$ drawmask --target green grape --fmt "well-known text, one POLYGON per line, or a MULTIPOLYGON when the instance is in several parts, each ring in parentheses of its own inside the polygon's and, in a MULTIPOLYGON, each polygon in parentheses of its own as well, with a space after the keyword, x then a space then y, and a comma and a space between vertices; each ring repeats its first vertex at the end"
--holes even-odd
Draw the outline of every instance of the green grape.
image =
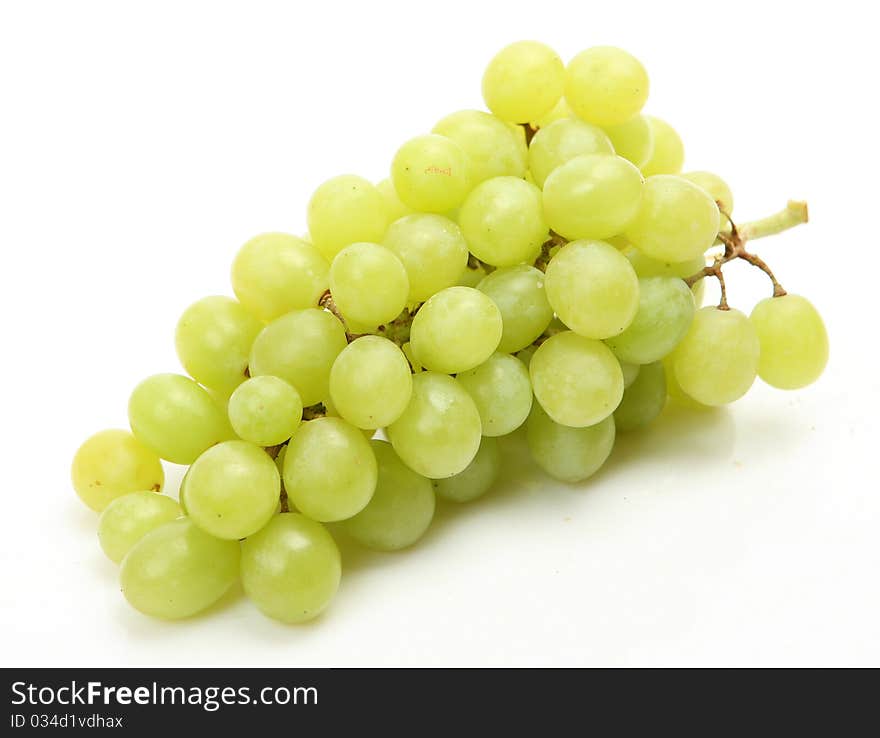
POLYGON ((406 305, 409 293, 409 283, 405 267, 398 257, 386 247, 370 243, 355 243, 341 250, 332 262, 329 279, 331 292, 336 305, 346 320, 357 325, 372 328, 392 320, 400 314, 406 305))
POLYGON ((265 326, 254 342, 249 363, 251 376, 270 375, 280 377, 295 387, 305 407, 321 402, 328 397, 330 370, 337 356, 347 344, 345 331, 340 321, 331 314, 316 308, 309 308, 284 315, 265 326))
POLYGON ((303 407, 300 396, 294 387, 279 377, 265 375, 252 377, 239 386, 230 398, 228 406, 229 419, 234 430, 241 439, 260 446, 275 446, 288 440, 301 422, 303 407))
POLYGON ((705 293, 705 279, 695 282, 691 289, 694 296, 695 306, 699 309, 703 304, 705 293))
POLYGON ((622 157, 610 155, 586 155, 577 157, 556 168, 548 177, 544 184, 543 197, 546 217, 551 228, 569 240, 580 239, 601 239, 619 234, 638 214, 642 197, 643 181, 638 169, 622 157))
POLYGON ((392 180, 389 177, 377 183, 376 188, 382 197, 385 210, 387 224, 390 224, 402 217, 413 214, 413 210, 405 205, 400 199, 394 187, 392 180))
POLYGON ((481 111, 464 110, 449 115, 436 124, 432 132, 446 137, 457 143, 468 156, 471 164, 472 184, 478 184, 490 178, 504 176, 523 177, 527 167, 527 149, 521 148, 515 136, 506 123, 492 115, 481 111))
POLYGON ((245 379, 249 352, 254 339, 262 327, 262 323, 247 312, 235 299, 219 296, 205 297, 191 305, 183 314, 177 324, 175 342, 178 357, 188 373, 199 382, 222 393, 230 392, 245 379))
POLYGON ((548 227, 544 217, 541 192, 536 186, 516 177, 496 177, 483 182, 470 193, 461 208, 458 218, 462 233, 473 254, 482 261, 494 266, 510 266, 534 259, 548 235, 548 227))
POLYGON ((596 424, 585 427, 575 428, 560 424, 551 419, 540 405, 535 404, 527 423, 527 443, 533 459, 549 476, 564 482, 575 483, 587 479, 598 471, 610 455, 615 439, 615 420, 611 414, 596 424))
POLYGON ((421 306, 412 322, 410 336, 411 346, 421 365, 430 370, 450 374, 465 371, 479 365, 494 353, 499 343, 503 327, 501 314, 492 299, 476 289, 464 287, 451 287, 437 293, 421 306))
POLYGON ((468 259, 468 246, 457 224, 443 216, 432 214, 415 214, 399 219, 390 225, 382 243, 397 255, 405 267, 408 276, 410 288, 409 301, 422 302, 437 292, 456 284, 466 267, 468 259))
POLYGON ((460 146, 449 138, 435 134, 428 134, 411 139, 399 148, 392 163, 391 174, 394 186, 402 202, 416 211, 432 213, 444 213, 458 207, 464 200, 472 185, 471 164, 468 156, 460 146))
POLYGON ((660 174, 677 174, 681 171, 684 161, 684 149, 682 141, 678 134, 667 122, 653 116, 645 116, 651 126, 653 137, 653 151, 651 157, 646 164, 641 167, 644 176, 648 177, 660 174))
POLYGON ((676 277, 652 277, 639 279, 639 302, 638 311, 630 325, 620 334, 605 341, 619 359, 636 364, 649 364, 660 360, 674 349, 687 333, 696 310, 693 294, 684 281, 676 277))
POLYGON ((623 372, 612 352, 601 342, 567 331, 552 336, 541 344, 531 359, 529 370, 535 396, 549 416, 556 422, 567 426, 582 427, 595 425, 610 415, 620 402, 624 388, 623 372))
POLYGON ((119 564, 128 552, 143 536, 156 528, 181 516, 182 512, 178 503, 171 498, 151 491, 139 491, 129 493, 115 499, 105 508, 100 517, 98 527, 98 538, 102 549, 109 559, 119 564))
POLYGON ((187 513, 194 523, 214 537, 225 539, 240 539, 251 535, 262 528, 275 513, 280 499, 280 478, 273 459, 261 448, 245 441, 227 441, 210 448, 194 462, 187 475, 186 488, 186 501, 187 513))
POLYGON ((126 430, 108 429, 94 434, 81 445, 74 456, 71 469, 72 484, 77 494, 87 506, 98 512, 104 510, 114 499, 131 492, 142 490, 161 491, 164 481, 164 473, 159 457, 151 450, 126 430))
POLYGON ((680 262, 696 259, 712 246, 718 234, 720 223, 720 214, 716 203, 701 188, 686 180, 674 175, 657 175, 648 178, 645 183, 641 206, 636 217, 625 229, 625 234, 632 244, 647 256, 661 261, 680 262))
POLYGON ((702 254, 687 260, 678 262, 664 261, 647 256, 641 251, 633 247, 628 247, 623 252, 634 268, 639 278, 653 277, 657 276, 687 278, 702 270, 706 263, 705 258, 702 254))
POLYGON ((240 561, 240 542, 214 538, 199 528, 188 518, 180 518, 164 524, 143 536, 131 549, 122 561, 120 577, 123 594, 131 605, 146 615, 166 619, 179 619, 188 617, 206 609, 222 597, 238 578, 240 561))
POLYGON ((565 96, 568 103, 578 117, 595 125, 610 126, 624 123, 639 113, 647 100, 649 91, 649 79, 643 65, 634 57, 621 49, 608 46, 596 46, 581 52, 568 63, 565 75, 565 96))
POLYGON ((300 514, 289 512, 275 516, 267 526, 242 543, 241 564, 242 583, 246 594, 265 615, 285 623, 299 623, 315 617, 327 607, 337 591, 341 577, 341 557, 335 542, 324 526, 300 514))
POLYGON ((397 345, 382 337, 369 335, 356 339, 339 354, 331 370, 329 389, 333 404, 341 417, 358 428, 373 429, 384 427, 395 421, 405 410, 412 392, 412 374, 406 358, 397 345))
POLYGON ((645 116, 638 115, 618 125, 609 126, 604 129, 614 148, 614 152, 633 163, 636 167, 641 168, 649 161, 653 153, 654 146, 653 135, 653 129, 645 116))
POLYGON ((472 501, 482 496, 492 488, 500 474, 501 462, 497 439, 489 436, 484 436, 476 455, 469 465, 461 472, 450 477, 433 481, 434 488, 439 496, 448 501, 460 503, 472 501))
POLYGON ((530 121, 531 128, 535 130, 539 130, 549 125, 555 121, 573 117, 574 115, 564 97, 561 97, 554 107, 546 113, 530 121))
POLYGON ((759 376, 770 385, 782 389, 795 389, 807 386, 817 380, 822 373, 827 363, 829 352, 828 336, 822 319, 815 307, 806 299, 798 295, 788 294, 783 296, 768 298, 758 303, 751 313, 750 320, 756 331, 760 344, 759 376))
POLYGON ((545 286, 549 303, 566 326, 584 337, 602 339, 617 335, 624 331, 634 319, 639 306, 639 281, 629 261, 614 247, 604 242, 582 240, 569 242, 551 260, 545 273, 545 286))
POLYGON ((683 392, 705 405, 714 406, 730 403, 742 397, 752 385, 757 375, 760 351, 759 339, 754 326, 744 314, 737 310, 722 310, 715 307, 706 307, 697 311, 687 334, 672 354, 672 364, 678 384, 683 392))
POLYGON ((663 365, 660 361, 642 366, 637 378, 625 391, 621 402, 614 414, 614 421, 618 431, 625 432, 645 426, 654 420, 662 411, 665 405, 667 396, 667 383, 663 365))
POLYGON ((640 365, 618 360, 623 374, 624 385, 624 389, 629 388, 637 378, 641 369, 640 365))
POLYGON ((375 493, 366 507, 354 516, 344 521, 341 526, 351 537, 368 548, 383 551, 394 551, 412 545, 425 533, 433 518, 435 507, 435 498, 431 481, 408 468, 398 457, 390 443, 380 440, 373 440, 371 446, 378 462, 378 477, 375 493))
POLYGON ((497 350, 502 353, 515 353, 528 346, 543 333, 553 318, 553 310, 548 301, 544 286, 544 274, 534 267, 524 264, 497 269, 490 273, 477 285, 477 289, 489 296, 501 312, 503 326, 502 335, 497 350))
POLYGON ((519 360, 523 362, 527 369, 530 367, 531 360, 538 347, 532 344, 517 353, 516 356, 519 360))
POLYGON ((529 169, 539 187, 543 187, 547 178, 556 168, 578 156, 596 154, 615 154, 614 148, 609 138, 602 129, 574 118, 564 118, 539 129, 533 138, 529 147, 529 169))
POLYGON ((387 227, 385 200, 373 184, 355 175, 341 175, 328 180, 319 186, 312 196, 307 209, 308 227, 314 245, 329 263, 337 253, 347 245, 358 242, 379 242, 387 227))
POLYGON ((480 416, 483 435, 494 437, 511 433, 525 421, 531 408, 533 396, 528 371, 520 360, 508 354, 496 353, 482 364, 471 370, 458 374, 457 380, 465 389, 474 401, 480 416))
POLYGON ((374 494, 377 478, 377 462, 369 443, 360 430, 340 418, 327 416, 303 423, 291 439, 284 461, 283 479, 289 498, 304 515, 321 522, 339 521, 351 517, 363 509, 374 494))
POLYGON ((190 464, 205 450, 222 441, 232 438, 234 434, 225 415, 207 392, 190 378, 173 374, 158 374, 145 379, 132 392, 128 406, 129 423, 136 438, 162 458, 177 464, 190 464))
POLYGON ((538 118, 551 110, 563 95, 565 67, 556 52, 544 44, 534 41, 520 41, 504 47, 488 64, 482 80, 482 91, 487 107, 499 118, 514 123, 524 123, 538 118))
MULTIPOLYGON (((694 171, 679 175, 683 178, 693 183, 705 191, 715 203, 720 203, 720 208, 729 216, 733 211, 734 201, 731 189, 723 179, 714 173, 703 171, 694 171)), ((722 215, 722 230, 729 230, 729 223, 722 215)))
POLYGON ((435 479, 445 478, 463 471, 473 459, 480 445, 481 431, 480 415, 470 395, 451 377, 433 372, 421 372, 413 376, 413 388, 411 400, 401 417, 387 427, 386 432, 397 454, 406 465, 423 476, 435 479))
POLYGON ((282 233, 266 233, 251 239, 239 251, 232 265, 231 279, 234 292, 244 308, 254 316, 263 321, 270 321, 293 310, 315 306, 328 285, 329 264, 313 245, 297 237, 282 233))
POLYGON ((682 390, 675 375, 674 364, 674 353, 669 355, 662 360, 665 376, 667 396, 675 401, 679 404, 690 409, 706 410, 710 407, 693 398, 682 390))

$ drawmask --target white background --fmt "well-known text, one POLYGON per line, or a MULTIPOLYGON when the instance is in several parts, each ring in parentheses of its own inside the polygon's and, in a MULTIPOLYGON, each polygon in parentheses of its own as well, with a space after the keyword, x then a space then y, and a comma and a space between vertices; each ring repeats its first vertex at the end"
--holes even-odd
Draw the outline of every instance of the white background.
MULTIPOLYGON (((4 2, 0 6, 0 230, 2 289, 2 587, 0 591, 0 660, 6 665, 609 665, 880 664, 878 425, 877 190, 876 43, 864 3, 575 3, 566 1, 430 3, 4 2), (77 500, 67 479, 71 456, 84 437, 104 427, 125 427, 127 394, 144 375, 178 369, 171 338, 179 312, 201 295, 229 292, 228 267, 239 245, 260 231, 305 231, 305 202, 321 180, 346 171, 381 179, 397 146, 453 110, 481 106, 479 77, 494 51, 520 37, 544 39, 567 58, 586 46, 612 42, 644 60, 653 81, 647 110, 669 119, 686 139, 688 167, 714 169, 732 183, 741 220, 771 213, 791 197, 810 200, 812 223, 757 246, 788 289, 810 297, 826 317, 833 352, 824 378, 806 390, 786 394, 760 384, 734 407, 704 414, 672 410, 649 431, 621 439, 610 463, 592 481, 572 488, 551 483, 514 452, 499 487, 484 501, 439 514, 436 526, 416 549, 393 555, 361 554, 344 547, 344 585, 330 610, 313 624, 289 628, 265 619, 241 597, 229 596, 204 617, 172 624, 148 620, 129 608, 118 591, 116 569, 96 546, 96 517, 77 500)), ((761 275, 735 264, 728 277, 732 303, 747 310, 768 290, 761 275)), ((168 486, 173 492, 181 472, 172 468, 168 486)))

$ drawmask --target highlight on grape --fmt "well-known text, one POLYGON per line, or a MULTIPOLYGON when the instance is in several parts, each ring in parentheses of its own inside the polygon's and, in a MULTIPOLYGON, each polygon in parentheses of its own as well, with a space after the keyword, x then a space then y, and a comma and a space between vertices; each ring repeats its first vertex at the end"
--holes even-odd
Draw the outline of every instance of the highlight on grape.
POLYGON ((828 339, 821 316, 806 298, 786 292, 767 263, 746 248, 751 242, 808 221, 806 203, 790 202, 781 212, 747 223, 734 222, 732 189, 716 173, 682 170, 685 147, 666 121, 642 113, 650 88, 643 64, 623 50, 605 46, 586 49, 566 64, 542 42, 520 41, 501 50, 489 63, 481 84, 488 111, 463 110, 444 116, 431 131, 405 142, 391 159, 389 177, 376 183, 351 174, 334 177, 317 187, 307 207, 308 236, 262 233, 243 245, 231 266, 232 297, 204 296, 182 312, 174 342, 186 373, 149 376, 134 388, 128 406, 130 430, 102 430, 86 440, 73 457, 72 484, 83 502, 98 513, 98 540, 105 554, 120 565, 121 589, 131 605, 147 615, 174 620, 208 609, 237 581, 261 612, 286 624, 310 620, 329 606, 341 582, 343 566, 334 536, 343 535, 368 548, 390 552, 415 544, 431 525, 437 499, 461 504, 485 495, 500 476, 500 443, 522 426, 535 465, 557 480, 577 485, 597 472, 612 452, 616 434, 643 427, 658 418, 668 399, 697 406, 720 406, 743 397, 758 377, 778 389, 800 389, 819 378, 828 358, 828 339), (766 273, 771 290, 749 315, 729 306, 724 265, 739 259, 766 273), (165 494, 162 460, 188 466, 176 500, 165 494), (720 283, 720 304, 702 306, 704 278, 720 283))

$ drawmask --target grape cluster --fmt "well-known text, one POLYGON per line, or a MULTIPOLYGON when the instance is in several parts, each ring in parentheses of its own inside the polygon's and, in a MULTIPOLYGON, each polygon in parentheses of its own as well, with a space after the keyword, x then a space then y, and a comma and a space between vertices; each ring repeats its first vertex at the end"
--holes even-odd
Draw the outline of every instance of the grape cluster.
POLYGON ((734 197, 722 179, 706 171, 682 174, 683 144, 670 124, 641 112, 648 96, 648 76, 638 59, 615 47, 591 47, 564 65, 552 48, 530 41, 511 44, 491 60, 482 81, 488 112, 464 110, 441 119, 431 132, 403 143, 391 162, 391 177, 376 184, 355 175, 336 176, 318 187, 307 206, 308 237, 268 232, 245 243, 232 263, 234 297, 206 296, 185 310, 176 328, 176 350, 187 373, 150 376, 135 388, 127 405, 131 430, 104 430, 86 440, 74 457, 72 473, 76 493, 100 514, 98 538, 108 558, 121 563, 121 589, 132 606, 151 616, 180 619, 208 608, 238 579, 259 610, 283 622, 302 622, 320 613, 334 597, 342 573, 335 535, 346 535, 366 547, 386 551, 409 547, 425 533, 434 515, 436 497, 462 504, 486 493, 499 476, 499 441, 522 426, 535 463, 555 479, 575 484, 595 474, 612 452, 616 433, 643 427, 659 416, 668 398, 712 407, 738 400, 759 376, 775 388, 801 388, 818 378, 827 361, 828 341, 821 318, 808 300, 785 292, 765 263, 745 249, 746 242, 805 221, 805 206, 795 203, 776 216, 737 227, 731 218, 734 197), (722 266, 732 259, 745 259, 770 275, 775 291, 748 316, 728 306, 722 266), (176 501, 162 493, 163 460, 188 466, 176 501), (722 287, 722 304, 701 308, 703 277, 717 277, 722 287), (724 247, 707 262, 708 249, 724 247))

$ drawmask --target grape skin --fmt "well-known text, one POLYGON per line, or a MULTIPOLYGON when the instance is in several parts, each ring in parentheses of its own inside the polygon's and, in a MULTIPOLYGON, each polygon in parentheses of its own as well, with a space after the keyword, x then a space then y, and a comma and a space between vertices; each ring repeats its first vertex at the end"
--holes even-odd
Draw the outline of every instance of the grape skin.
POLYGON ((144 614, 162 619, 179 619, 188 617, 206 609, 220 599, 236 580, 239 574, 240 548, 238 541, 214 538, 200 529, 188 518, 180 518, 160 526, 143 536, 124 557, 120 571, 120 580, 123 593, 130 604, 144 614))
POLYGON ((502 335, 497 350, 502 353, 514 353, 527 347, 543 333, 553 318, 553 310, 546 296, 544 273, 529 265, 522 264, 515 266, 497 269, 488 274, 476 285, 477 289, 488 295, 497 306, 502 317, 502 335))
POLYGON ((483 435, 495 437, 513 432, 525 421, 531 408, 533 395, 528 372, 525 366, 519 359, 507 354, 496 353, 485 362, 471 370, 458 374, 457 380, 465 389, 473 400, 480 415, 483 435))
POLYGON ((614 419, 616 427, 619 432, 625 432, 637 429, 647 425, 659 416, 665 406, 667 395, 667 383, 663 363, 658 361, 641 367, 638 375, 635 380, 625 391, 621 402, 614 414, 614 419))
POLYGON ((260 446, 272 446, 280 444, 288 440, 297 428, 302 418, 303 407, 301 399, 296 389, 284 380, 274 376, 265 375, 250 378, 238 387, 230 398, 228 405, 228 414, 233 428, 240 438, 260 446))
POLYGON ((433 486, 439 496, 445 500, 456 503, 463 503, 472 501, 481 497, 489 491, 498 479, 501 469, 501 460, 498 442, 495 437, 484 436, 481 441, 479 450, 472 461, 464 470, 452 476, 443 479, 433 480, 433 486))
POLYGON ((623 123, 615 126, 606 126, 604 130, 613 145, 614 152, 630 161, 640 169, 647 164, 653 154, 654 146, 653 128, 645 116, 638 115, 623 123))
POLYGON ((634 57, 621 49, 608 46, 596 46, 581 52, 568 63, 565 75, 565 96, 568 103, 579 118, 600 126, 622 125, 639 113, 644 105, 649 93, 649 81, 647 73, 641 63, 634 57))
POLYGON ((483 97, 489 109, 501 119, 513 123, 525 123, 538 118, 551 110, 563 96, 565 68, 558 55, 546 45, 533 41, 521 41, 509 45, 500 51, 490 62, 485 71, 482 82, 483 97))
POLYGON ((464 110, 448 115, 437 123, 432 132, 446 137, 457 143, 468 156, 471 164, 471 174, 473 185, 494 177, 507 176, 522 178, 527 170, 526 149, 520 146, 513 132, 504 121, 488 113, 472 110, 464 110))
MULTIPOLYGON (((428 213, 445 213, 460 206, 473 184, 469 157, 460 146, 450 139, 436 134, 428 134, 411 139, 400 147, 393 160, 391 174, 394 187, 403 203, 416 211, 428 213)), ((376 238, 352 239, 374 241, 380 240, 376 238)))
POLYGON ((576 428, 554 422, 539 404, 535 404, 527 423, 527 443, 533 459, 546 473, 555 479, 569 483, 576 483, 587 479, 598 471, 610 455, 615 439, 615 423, 612 415, 594 425, 576 428))
POLYGON ((331 265, 329 279, 330 288, 335 304, 345 319, 353 325, 372 329, 397 317, 405 307, 410 289, 407 273, 403 264, 391 250, 381 245, 370 243, 355 243, 344 248, 337 254, 331 265))
POLYGON ((388 224, 385 214, 385 201, 375 186, 368 181, 355 175, 343 175, 331 179, 320 185, 311 198, 307 210, 308 227, 314 245, 329 264, 342 248, 356 242, 380 242, 388 224))
POLYGON ((610 350, 600 341, 586 338, 567 330, 550 337, 540 346, 532 357, 529 368, 534 394, 544 410, 555 422, 572 427, 583 427, 597 424, 613 412, 622 398, 624 387, 623 373, 619 363, 610 350))
POLYGON ((180 505, 172 498, 159 494, 154 491, 139 491, 126 494, 113 500, 104 510, 99 518, 98 529, 98 537, 101 548, 110 560, 119 564, 131 548, 146 534, 163 524, 174 520, 182 515, 180 505))
POLYGON ((430 480, 409 469, 397 456, 389 442, 374 439, 370 444, 378 462, 378 477, 375 493, 365 508, 341 524, 342 529, 363 546, 380 551, 394 551, 410 546, 423 536, 432 521, 435 508, 435 497, 430 480))
POLYGON ((683 143, 677 132, 665 121, 654 116, 645 116, 651 128, 653 141, 653 152, 647 163, 641 168, 645 178, 660 174, 678 174, 682 168, 685 156, 683 143))
POLYGON ((97 512, 101 512, 114 500, 126 494, 141 490, 161 491, 164 481, 164 472, 159 456, 133 436, 129 431, 118 429, 108 429, 94 434, 81 445, 74 456, 71 467, 71 478, 74 489, 84 503, 97 512))
POLYGON ((564 118, 538 130, 533 138, 529 147, 529 169, 538 187, 543 187, 547 178, 556 168, 578 156, 596 154, 614 154, 615 150, 609 138, 601 128, 573 118, 564 118))
POLYGON ((285 623, 300 623, 316 617, 327 607, 335 595, 341 578, 341 558, 335 542, 324 526, 300 514, 290 512, 279 514, 262 530, 242 543, 241 560, 241 572, 242 584, 246 594, 265 615, 285 623))

